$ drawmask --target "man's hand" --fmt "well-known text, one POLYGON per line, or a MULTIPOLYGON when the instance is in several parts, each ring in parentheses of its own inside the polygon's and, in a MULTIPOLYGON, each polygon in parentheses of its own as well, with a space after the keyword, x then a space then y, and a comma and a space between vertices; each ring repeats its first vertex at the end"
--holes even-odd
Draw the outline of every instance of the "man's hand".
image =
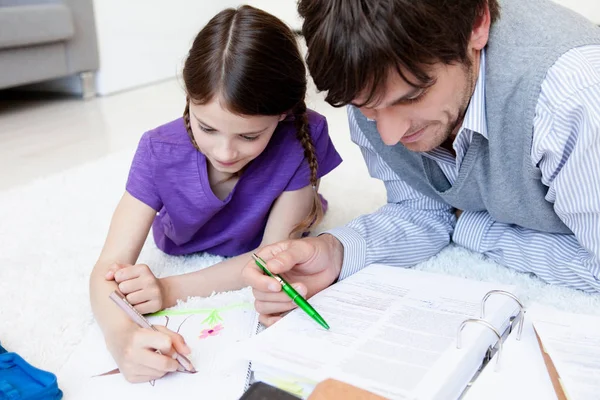
POLYGON ((128 265, 130 264, 112 264, 105 277, 108 280, 114 280, 118 285, 119 290, 123 293, 130 304, 134 306, 139 313, 144 314, 155 312, 161 310, 165 301, 165 290, 160 280, 156 278, 148 266, 144 264, 128 265))
MULTIPOLYGON (((272 244, 261 249, 256 253, 266 261, 268 269, 274 274, 281 274, 303 297, 308 298, 331 285, 339 277, 343 259, 343 247, 337 239, 328 233, 317 237, 313 237, 297 240, 290 240, 272 244)), ((281 291, 281 285, 274 279, 263 274, 261 269, 251 260, 244 268, 242 272, 244 281, 247 285, 252 286, 255 299, 255 307, 260 316, 260 322, 268 326, 280 319, 282 314, 292 309, 296 306, 286 294, 281 291)))

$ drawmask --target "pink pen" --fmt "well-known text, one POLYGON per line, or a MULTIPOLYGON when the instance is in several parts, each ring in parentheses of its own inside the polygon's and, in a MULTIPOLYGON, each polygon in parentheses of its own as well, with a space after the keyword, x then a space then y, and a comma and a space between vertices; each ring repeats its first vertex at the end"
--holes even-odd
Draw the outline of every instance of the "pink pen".
MULTIPOLYGON (((158 331, 154 326, 135 309, 119 291, 113 291, 109 296, 111 300, 112 300, 137 324, 141 327, 158 331)), ((176 371, 194 373, 197 372, 189 359, 175 351, 176 359, 180 365, 176 371)))

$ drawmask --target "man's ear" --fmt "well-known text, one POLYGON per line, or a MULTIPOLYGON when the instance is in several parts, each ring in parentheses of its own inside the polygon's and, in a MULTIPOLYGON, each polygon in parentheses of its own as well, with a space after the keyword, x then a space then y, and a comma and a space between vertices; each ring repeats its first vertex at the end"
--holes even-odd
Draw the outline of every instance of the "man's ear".
POLYGON ((491 19, 489 7, 486 3, 482 13, 476 17, 470 39, 469 44, 469 50, 474 50, 478 51, 483 49, 487 44, 489 38, 489 34, 491 23, 491 19))

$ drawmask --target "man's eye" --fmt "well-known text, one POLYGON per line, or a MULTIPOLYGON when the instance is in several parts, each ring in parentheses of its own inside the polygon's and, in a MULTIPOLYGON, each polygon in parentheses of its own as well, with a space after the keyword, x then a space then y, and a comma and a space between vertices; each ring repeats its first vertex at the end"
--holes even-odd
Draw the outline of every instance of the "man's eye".
POLYGON ((416 103, 423 99, 425 94, 425 91, 420 91, 416 96, 409 98, 405 99, 404 102, 406 104, 411 104, 416 103))

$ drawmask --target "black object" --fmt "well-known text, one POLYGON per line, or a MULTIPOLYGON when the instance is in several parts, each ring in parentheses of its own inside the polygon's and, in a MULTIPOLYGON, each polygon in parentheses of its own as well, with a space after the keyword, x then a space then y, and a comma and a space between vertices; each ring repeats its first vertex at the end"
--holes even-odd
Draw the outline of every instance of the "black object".
POLYGON ((249 388, 242 396, 239 400, 298 400, 299 398, 285 391, 275 387, 269 385, 262 382, 254 382, 249 388))

